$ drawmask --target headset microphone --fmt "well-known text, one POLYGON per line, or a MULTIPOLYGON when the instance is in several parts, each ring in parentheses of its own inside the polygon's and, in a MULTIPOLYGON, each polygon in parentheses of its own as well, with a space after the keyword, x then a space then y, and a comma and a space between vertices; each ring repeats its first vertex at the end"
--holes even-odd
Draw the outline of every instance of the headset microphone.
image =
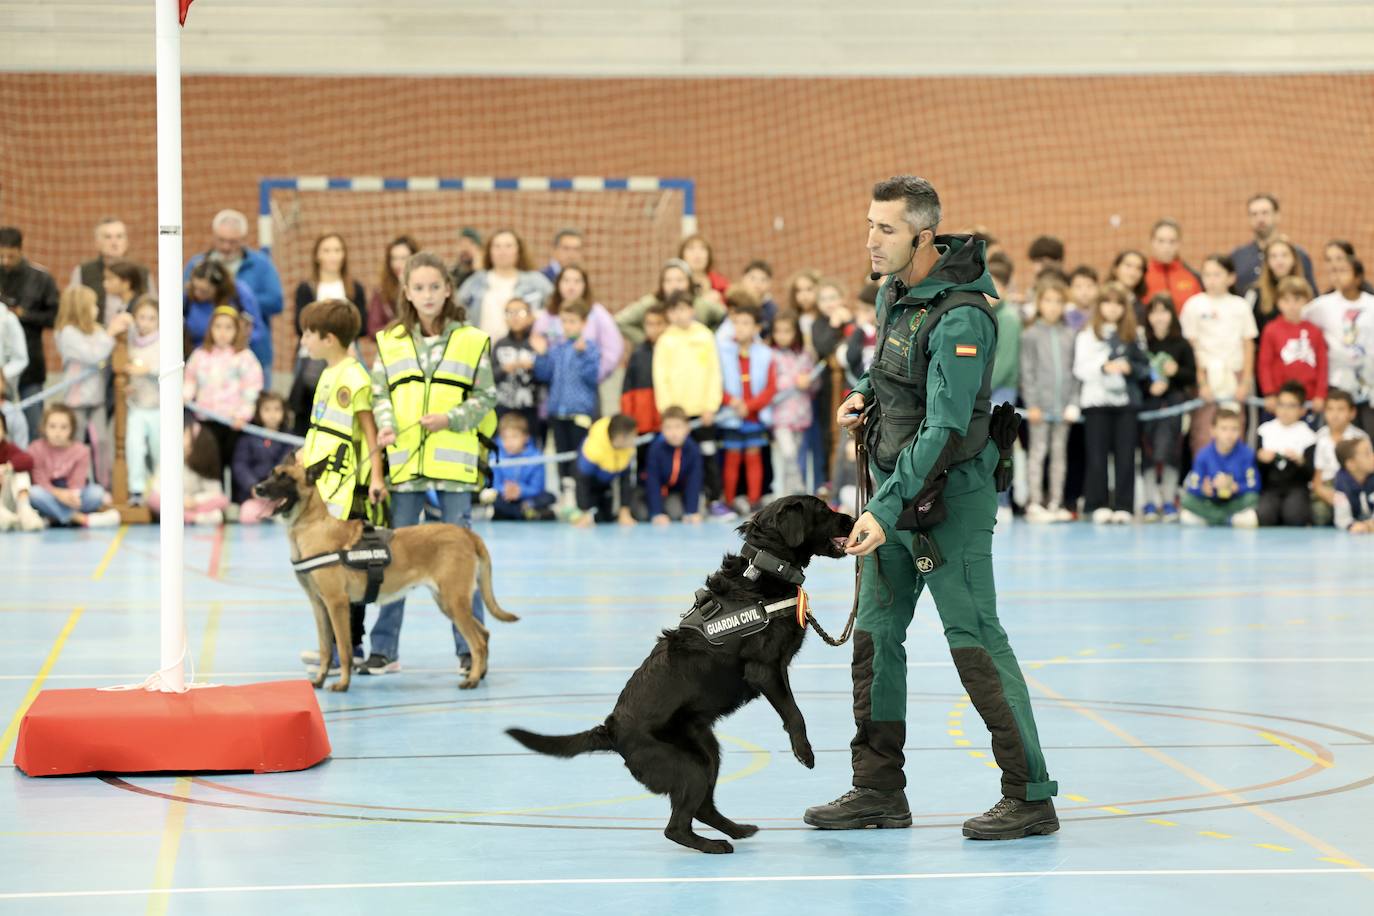
MULTIPOLYGON (((877 282, 881 280, 884 275, 879 271, 874 271, 870 273, 870 282, 877 282)), ((919 232, 917 237, 913 239, 911 248, 916 250, 919 246, 919 232)), ((910 265, 913 255, 903 267, 898 269, 898 273, 906 267, 910 265)))

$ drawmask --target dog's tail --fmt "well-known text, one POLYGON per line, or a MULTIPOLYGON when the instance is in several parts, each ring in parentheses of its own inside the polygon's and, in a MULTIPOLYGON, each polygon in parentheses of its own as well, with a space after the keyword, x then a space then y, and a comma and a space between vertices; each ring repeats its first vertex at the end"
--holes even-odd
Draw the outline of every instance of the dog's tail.
POLYGON ((574 734, 553 736, 538 734, 516 728, 507 729, 506 733, 527 748, 542 754, 565 758, 571 758, 585 753, 597 751, 610 751, 615 749, 610 733, 606 725, 602 724, 586 731, 574 734))
POLYGON ((491 556, 482 538, 474 532, 468 530, 469 535, 472 539, 477 560, 477 572, 478 586, 487 610, 497 619, 504 622, 517 622, 520 618, 516 615, 505 611, 497 602, 492 583, 492 561, 491 556))

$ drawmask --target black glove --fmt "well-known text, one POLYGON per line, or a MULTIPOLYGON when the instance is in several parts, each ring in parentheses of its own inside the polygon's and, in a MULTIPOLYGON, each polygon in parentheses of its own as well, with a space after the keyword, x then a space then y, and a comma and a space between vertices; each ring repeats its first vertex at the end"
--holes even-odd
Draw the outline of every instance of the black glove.
POLYGON ((1011 486, 1013 479, 1013 465, 1012 452, 1019 430, 1021 419, 1012 404, 1004 402, 996 407, 992 413, 989 426, 989 438, 995 442, 999 450, 999 459, 994 477, 995 487, 998 492, 1007 491, 1011 486))

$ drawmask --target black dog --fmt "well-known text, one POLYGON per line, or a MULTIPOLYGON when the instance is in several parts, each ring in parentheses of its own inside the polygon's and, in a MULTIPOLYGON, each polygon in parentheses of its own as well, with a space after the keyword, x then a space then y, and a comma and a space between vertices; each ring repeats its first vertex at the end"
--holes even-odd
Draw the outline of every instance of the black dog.
POLYGON ((805 639, 794 608, 765 609, 797 598, 802 572, 813 556, 841 557, 855 519, 829 509, 822 500, 807 495, 778 499, 739 528, 746 543, 740 554, 726 554, 718 571, 710 575, 696 602, 707 614, 690 613, 682 628, 664 631, 649 656, 625 685, 613 710, 602 725, 574 735, 546 736, 512 728, 507 733, 526 747, 543 754, 568 758, 592 751, 617 751, 634 777, 653 792, 669 795, 673 810, 664 834, 674 842, 708 853, 732 853, 730 842, 704 838, 691 830, 694 818, 736 840, 750 836, 759 828, 733 822, 717 811, 713 798, 720 767, 720 749, 711 727, 715 721, 763 694, 781 717, 796 758, 808 768, 814 767, 814 755, 788 680, 788 666, 805 639), (695 617, 700 629, 686 628, 695 617), (760 630, 759 623, 776 613, 760 630))

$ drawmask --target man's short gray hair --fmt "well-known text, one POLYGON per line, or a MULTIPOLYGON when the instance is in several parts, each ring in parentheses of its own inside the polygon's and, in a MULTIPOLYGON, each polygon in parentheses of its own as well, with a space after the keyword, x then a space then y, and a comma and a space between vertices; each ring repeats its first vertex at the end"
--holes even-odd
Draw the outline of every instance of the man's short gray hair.
POLYGON ((107 215, 100 218, 95 225, 95 231, 98 235, 100 229, 107 225, 115 224, 117 223, 122 225, 124 222, 120 217, 107 215))
POLYGON ((237 235, 246 236, 249 230, 249 222, 246 216, 240 211, 233 209, 224 209, 215 214, 212 220, 212 229, 225 225, 237 230, 237 235))
POLYGON ((924 229, 936 230, 940 221, 941 213, 939 197, 932 184, 924 178, 912 175, 898 175, 877 183, 873 187, 873 200, 884 202, 901 199, 905 201, 904 217, 916 235, 924 229))

